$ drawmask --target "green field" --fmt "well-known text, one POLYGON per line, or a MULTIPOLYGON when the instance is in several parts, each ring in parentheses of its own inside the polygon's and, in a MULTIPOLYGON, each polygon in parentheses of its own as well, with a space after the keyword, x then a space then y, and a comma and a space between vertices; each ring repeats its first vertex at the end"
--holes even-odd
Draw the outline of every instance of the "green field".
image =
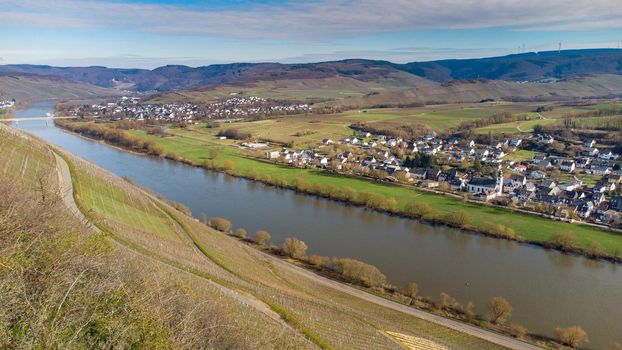
POLYGON ((502 159, 507 160, 509 160, 517 162, 520 162, 530 160, 534 158, 538 153, 533 151, 523 150, 518 150, 518 151, 511 153, 507 155, 502 159))
MULTIPOLYGON (((395 198, 403 211, 408 204, 417 203, 427 203, 442 215, 460 210, 466 211, 473 219, 473 226, 476 227, 490 223, 501 224, 514 229, 518 235, 532 241, 548 241, 553 235, 563 232, 575 233, 580 247, 585 247, 594 242, 598 242, 610 254, 619 254, 622 250, 622 237, 618 235, 588 226, 557 222, 531 215, 515 213, 508 210, 482 205, 465 203, 461 200, 446 196, 432 194, 408 188, 328 173, 320 170, 292 168, 248 158, 239 148, 216 143, 211 138, 192 131, 168 130, 180 136, 165 138, 148 135, 141 131, 134 131, 133 133, 156 143, 169 153, 173 153, 201 164, 211 156, 212 149, 216 150, 215 162, 221 165, 227 160, 232 160, 235 165, 233 172, 244 177, 252 172, 275 179, 282 179, 291 184, 298 178, 304 179, 312 186, 316 184, 323 186, 330 185, 340 188, 350 188, 358 193, 369 192, 395 198)), ((523 153, 518 153, 518 157, 528 157, 532 155, 523 153)))

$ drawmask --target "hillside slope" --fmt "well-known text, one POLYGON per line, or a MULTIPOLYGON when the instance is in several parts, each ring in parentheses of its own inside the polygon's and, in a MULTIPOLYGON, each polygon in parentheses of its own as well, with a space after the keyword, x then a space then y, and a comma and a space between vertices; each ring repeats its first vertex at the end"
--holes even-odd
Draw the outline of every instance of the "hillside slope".
POLYGON ((262 81, 295 80, 335 78, 352 78, 362 82, 379 81, 400 73, 410 75, 411 87, 413 82, 423 83, 428 80, 441 83, 456 80, 465 80, 483 78, 491 80, 520 81, 535 81, 549 78, 564 79, 584 75, 622 74, 622 50, 608 49, 592 49, 588 50, 577 50, 538 52, 487 58, 444 60, 398 64, 386 61, 351 59, 339 61, 300 64, 260 63, 239 63, 210 65, 195 68, 178 65, 163 66, 152 70, 142 69, 123 69, 100 67, 57 67, 41 65, 0 65, 0 73, 13 73, 60 76, 75 81, 107 88, 121 88, 139 91, 163 91, 192 89, 200 87, 224 84, 246 84, 262 81))
POLYGON ((115 96, 119 96, 120 92, 115 90, 75 81, 59 76, 12 73, 0 74, 0 99, 14 99, 19 102, 23 101, 49 99, 51 98, 62 99, 85 99, 98 97, 115 96))

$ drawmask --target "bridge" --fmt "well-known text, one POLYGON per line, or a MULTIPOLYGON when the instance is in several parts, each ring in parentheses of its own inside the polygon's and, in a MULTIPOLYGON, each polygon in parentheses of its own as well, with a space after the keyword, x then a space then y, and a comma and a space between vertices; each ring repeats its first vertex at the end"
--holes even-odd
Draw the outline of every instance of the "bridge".
POLYGON ((55 117, 51 116, 53 117, 41 117, 21 118, 12 118, 0 119, 0 121, 5 122, 15 122, 26 121, 43 120, 48 121, 46 120, 63 119, 74 119, 77 117, 55 117))

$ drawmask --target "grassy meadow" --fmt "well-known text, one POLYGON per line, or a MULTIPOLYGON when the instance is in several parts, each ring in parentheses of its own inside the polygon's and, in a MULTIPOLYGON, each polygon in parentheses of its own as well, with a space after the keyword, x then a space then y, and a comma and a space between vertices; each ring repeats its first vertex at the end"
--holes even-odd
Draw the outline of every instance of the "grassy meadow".
MULTIPOLYGON (((387 198, 395 198, 398 204, 398 209, 404 211, 409 205, 424 203, 436 210, 441 216, 458 211, 465 211, 473 220, 472 226, 476 228, 492 224, 500 224, 512 229, 526 240, 543 242, 548 241, 556 234, 568 232, 576 235, 578 246, 584 248, 595 242, 601 245, 608 254, 619 255, 622 250, 622 237, 616 234, 588 226, 564 223, 481 204, 468 203, 453 197, 422 192, 416 189, 334 174, 314 169, 300 169, 253 159, 248 156, 230 140, 221 141, 212 136, 190 130, 173 129, 169 131, 178 136, 163 138, 147 134, 142 131, 132 131, 133 134, 156 143, 167 153, 173 153, 200 165, 206 160, 210 160, 222 167, 226 160, 232 160, 234 165, 233 173, 240 176, 251 176, 268 177, 272 180, 282 180, 291 185, 300 178, 311 186, 330 186, 341 189, 347 188, 357 193, 377 193, 387 198)), ((516 158, 528 158, 531 154, 518 152, 516 158)))

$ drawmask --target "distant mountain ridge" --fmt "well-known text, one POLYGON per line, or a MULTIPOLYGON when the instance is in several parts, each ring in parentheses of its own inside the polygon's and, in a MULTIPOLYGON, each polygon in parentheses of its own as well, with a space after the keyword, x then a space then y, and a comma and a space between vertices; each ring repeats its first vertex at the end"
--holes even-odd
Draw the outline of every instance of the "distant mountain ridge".
POLYGON ((622 49, 590 49, 588 50, 576 50, 536 52, 497 57, 470 59, 458 59, 400 64, 384 61, 357 59, 327 62, 299 64, 264 63, 240 63, 211 65, 193 68, 181 65, 168 65, 151 70, 143 69, 123 69, 94 66, 90 67, 58 67, 43 65, 0 65, 0 74, 30 74, 62 77, 78 82, 94 85, 105 88, 113 88, 143 92, 152 91, 160 92, 193 89, 224 84, 250 84, 262 81, 271 81, 305 79, 349 78, 364 82, 398 78, 414 84, 446 83, 453 80, 469 80, 476 79, 501 80, 513 82, 536 81, 547 79, 566 79, 584 75, 622 75, 622 49))

